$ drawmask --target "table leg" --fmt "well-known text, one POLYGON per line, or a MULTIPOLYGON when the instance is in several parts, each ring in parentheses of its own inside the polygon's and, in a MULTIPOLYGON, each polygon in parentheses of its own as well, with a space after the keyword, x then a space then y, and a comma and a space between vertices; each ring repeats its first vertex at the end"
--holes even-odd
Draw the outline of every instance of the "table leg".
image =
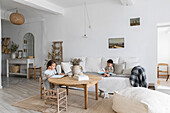
POLYGON ((85 105, 85 109, 87 109, 88 105, 88 89, 86 84, 84 87, 84 93, 85 105))
POLYGON ((28 79, 30 79, 30 69, 28 67, 28 79))
POLYGON ((36 80, 36 68, 34 68, 34 80, 36 80))
POLYGON ((66 88, 67 96, 69 93, 69 87, 67 85, 66 88))
POLYGON ((9 63, 8 58, 6 64, 7 62, 7 77, 9 77, 9 63))
POLYGON ((98 81, 95 85, 96 95, 96 100, 98 100, 98 81))
POLYGON ((169 75, 167 75, 167 77, 166 81, 168 81, 169 77, 169 75))

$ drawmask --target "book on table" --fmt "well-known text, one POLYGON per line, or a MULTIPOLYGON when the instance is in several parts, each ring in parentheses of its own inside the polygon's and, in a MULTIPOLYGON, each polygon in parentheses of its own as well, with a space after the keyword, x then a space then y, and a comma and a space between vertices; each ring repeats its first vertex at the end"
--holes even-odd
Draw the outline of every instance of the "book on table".
POLYGON ((50 76, 50 78, 61 78, 65 76, 66 75, 54 75, 50 76))
POLYGON ((86 75, 83 74, 79 75, 74 75, 73 78, 79 81, 88 80, 89 80, 89 77, 86 75))

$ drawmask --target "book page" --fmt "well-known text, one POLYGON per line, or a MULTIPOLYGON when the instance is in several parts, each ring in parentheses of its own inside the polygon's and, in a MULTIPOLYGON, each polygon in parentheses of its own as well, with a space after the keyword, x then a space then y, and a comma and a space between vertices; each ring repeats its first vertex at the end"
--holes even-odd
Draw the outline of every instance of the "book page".
POLYGON ((49 78, 61 78, 65 76, 66 75, 54 75, 49 78))

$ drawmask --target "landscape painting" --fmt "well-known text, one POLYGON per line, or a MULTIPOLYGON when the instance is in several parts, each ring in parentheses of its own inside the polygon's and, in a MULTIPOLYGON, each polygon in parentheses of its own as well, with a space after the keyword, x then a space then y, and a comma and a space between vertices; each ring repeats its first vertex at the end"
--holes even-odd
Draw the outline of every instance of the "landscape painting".
POLYGON ((109 38, 108 43, 109 41, 109 49, 113 49, 112 48, 114 49, 119 48, 124 48, 124 38, 109 38))
POLYGON ((140 24, 140 18, 131 18, 130 21, 130 26, 139 26, 140 24))

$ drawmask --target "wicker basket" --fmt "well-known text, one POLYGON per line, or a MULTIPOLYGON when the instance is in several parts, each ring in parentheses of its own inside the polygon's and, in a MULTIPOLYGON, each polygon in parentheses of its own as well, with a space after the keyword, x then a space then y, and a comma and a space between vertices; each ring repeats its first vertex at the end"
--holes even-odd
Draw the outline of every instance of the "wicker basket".
POLYGON ((11 65, 10 68, 10 72, 13 73, 20 73, 20 66, 18 65, 11 65))

